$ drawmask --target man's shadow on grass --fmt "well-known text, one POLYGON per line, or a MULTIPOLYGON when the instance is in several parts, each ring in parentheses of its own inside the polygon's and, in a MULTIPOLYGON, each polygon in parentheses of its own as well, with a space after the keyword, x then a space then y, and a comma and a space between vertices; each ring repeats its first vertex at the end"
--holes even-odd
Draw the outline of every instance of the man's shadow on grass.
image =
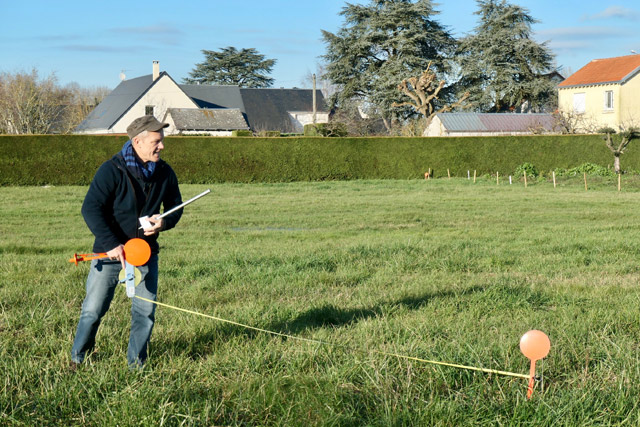
MULTIPOLYGON (((353 325, 360 321, 380 316, 390 308, 401 306, 413 310, 417 310, 434 300, 453 297, 464 297, 477 292, 483 292, 487 288, 480 286, 473 286, 461 291, 449 291, 445 290, 416 296, 405 297, 396 301, 379 304, 368 308, 356 308, 344 309, 330 304, 307 310, 294 319, 265 326, 259 325, 248 325, 250 326, 286 335, 296 336, 306 331, 324 328, 339 328, 353 325)), ((198 334, 194 339, 180 339, 164 343, 170 348, 164 349, 179 354, 185 354, 194 359, 204 357, 214 352, 218 343, 240 336, 253 340, 266 332, 256 330, 229 323, 218 323, 211 329, 203 333, 198 334)))
POLYGON ((404 307, 411 310, 417 310, 435 299, 465 296, 477 292, 485 291, 485 288, 480 286, 473 286, 462 291, 455 292, 446 290, 429 293, 418 296, 411 296, 400 299, 396 301, 379 304, 369 308, 358 308, 344 309, 330 304, 308 310, 292 320, 272 325, 275 330, 288 334, 293 335, 309 330, 324 328, 338 328, 352 325, 360 321, 380 316, 390 308, 397 307, 404 307))

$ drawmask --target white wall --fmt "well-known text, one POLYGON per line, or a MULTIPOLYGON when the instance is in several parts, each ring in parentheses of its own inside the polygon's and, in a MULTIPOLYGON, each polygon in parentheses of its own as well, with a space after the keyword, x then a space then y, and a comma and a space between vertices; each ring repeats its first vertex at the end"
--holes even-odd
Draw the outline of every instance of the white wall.
POLYGON ((423 135, 425 137, 429 137, 446 136, 446 131, 439 117, 436 115, 432 120, 428 127, 424 130, 423 135))
POLYGON ((167 75, 162 75, 155 83, 129 111, 111 128, 110 132, 115 133, 126 133, 126 129, 133 120, 144 115, 146 105, 154 105, 154 116, 161 121, 165 117, 167 108, 198 108, 194 101, 186 95, 172 79, 167 75))
MULTIPOLYGON (((304 130, 304 125, 313 123, 313 112, 288 112, 294 127, 297 133, 302 133, 304 130)), ((329 123, 329 113, 324 113, 316 112, 316 123, 329 123)))
POLYGON ((196 131, 182 131, 181 135, 191 135, 196 134, 201 135, 206 133, 207 134, 211 136, 226 137, 231 137, 232 135, 232 131, 200 131, 194 130, 196 131))

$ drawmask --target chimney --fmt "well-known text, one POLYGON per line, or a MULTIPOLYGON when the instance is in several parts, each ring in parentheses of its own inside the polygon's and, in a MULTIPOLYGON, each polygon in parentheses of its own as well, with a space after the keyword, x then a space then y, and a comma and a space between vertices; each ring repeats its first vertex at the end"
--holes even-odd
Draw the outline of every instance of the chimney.
POLYGON ((157 80, 160 74, 159 67, 159 61, 154 60, 153 63, 153 70, 152 81, 153 81, 157 80))

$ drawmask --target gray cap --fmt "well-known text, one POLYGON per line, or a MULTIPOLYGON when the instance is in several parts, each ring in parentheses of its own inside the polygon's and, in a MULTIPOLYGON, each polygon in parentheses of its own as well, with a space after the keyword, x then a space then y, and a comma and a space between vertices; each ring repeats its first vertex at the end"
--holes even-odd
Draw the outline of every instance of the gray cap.
POLYGON ((132 139, 144 131, 148 131, 157 132, 164 128, 168 127, 170 125, 167 123, 163 123, 157 120, 154 116, 150 115, 145 115, 134 120, 127 128, 127 132, 128 136, 132 139))

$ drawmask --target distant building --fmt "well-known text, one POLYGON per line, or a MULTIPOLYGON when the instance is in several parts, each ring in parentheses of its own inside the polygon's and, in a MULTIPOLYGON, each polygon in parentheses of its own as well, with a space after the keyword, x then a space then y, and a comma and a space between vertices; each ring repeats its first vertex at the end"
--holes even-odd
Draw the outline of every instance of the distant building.
MULTIPOLYGON (((191 85, 179 85, 165 72, 160 72, 158 61, 153 61, 153 74, 122 81, 88 116, 76 129, 75 133, 100 134, 124 134, 128 125, 137 117, 150 114, 161 120, 171 120, 171 126, 167 129, 166 134, 208 133, 212 135, 226 135, 235 130, 251 129, 255 132, 266 131, 279 131, 283 133, 302 133, 304 125, 313 122, 313 91, 308 89, 271 89, 252 89, 235 86, 191 85), (202 114, 196 113, 198 109, 203 110, 202 114), (223 112, 219 110, 234 110, 229 112, 223 112)), ((321 90, 316 90, 316 123, 326 123, 329 119, 329 113, 321 90)))
POLYGON ((554 119, 551 114, 541 113, 520 114, 508 113, 437 113, 422 136, 486 136, 509 135, 525 135, 545 133, 550 133, 554 131, 554 119))
POLYGON ((594 130, 607 126, 616 129, 620 127, 640 126, 640 55, 630 55, 626 56, 593 60, 558 85, 559 93, 559 109, 564 113, 581 117, 582 130, 594 130))
POLYGON ((223 108, 213 109, 183 108, 168 108, 162 121, 170 124, 166 131, 167 135, 179 134, 183 135, 198 134, 207 134, 213 136, 231 136, 234 130, 250 130, 246 122, 242 113, 239 109, 227 109, 223 108))

